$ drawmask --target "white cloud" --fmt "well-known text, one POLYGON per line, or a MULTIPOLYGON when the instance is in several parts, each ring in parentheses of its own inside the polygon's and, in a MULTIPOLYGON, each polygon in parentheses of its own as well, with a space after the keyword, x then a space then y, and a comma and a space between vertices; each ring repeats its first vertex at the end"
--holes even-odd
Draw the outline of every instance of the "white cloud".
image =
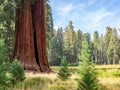
POLYGON ((89 6, 93 5, 96 0, 88 0, 88 6, 89 6))
POLYGON ((84 21, 85 27, 83 27, 87 30, 92 30, 99 29, 100 26, 101 28, 106 21, 104 21, 108 19, 106 18, 111 18, 114 14, 114 12, 110 12, 105 10, 106 9, 99 9, 99 10, 92 12, 86 12, 84 16, 83 17, 82 15, 83 19, 81 18, 82 21, 84 21))
POLYGON ((63 6, 57 7, 58 12, 61 16, 65 16, 66 15, 71 11, 72 11, 74 7, 72 3, 67 4, 69 5, 65 5, 63 6))

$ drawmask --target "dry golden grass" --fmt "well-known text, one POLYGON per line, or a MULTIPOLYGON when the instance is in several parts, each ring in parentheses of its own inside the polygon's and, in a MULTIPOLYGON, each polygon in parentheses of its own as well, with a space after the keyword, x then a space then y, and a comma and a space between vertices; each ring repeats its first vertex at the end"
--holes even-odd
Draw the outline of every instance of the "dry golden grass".
POLYGON ((109 85, 120 84, 120 77, 118 78, 106 77, 99 77, 99 82, 105 85, 109 85))
POLYGON ((29 73, 25 73, 25 75, 26 79, 38 77, 45 78, 55 79, 57 76, 57 74, 55 73, 48 73, 50 74, 46 73, 35 73, 37 74, 30 72, 29 73))
POLYGON ((105 68, 108 69, 108 68, 112 69, 116 69, 120 68, 120 65, 96 65, 96 68, 101 69, 101 68, 105 68))
POLYGON ((99 83, 106 87, 105 90, 120 90, 120 76, 119 78, 105 77, 101 77, 103 78, 99 78, 99 83))
MULTIPOLYGON (((76 73, 76 71, 78 67, 69 67, 72 72, 71 72, 72 74, 69 80, 67 81, 61 81, 61 80, 57 78, 57 74, 59 67, 52 67, 53 71, 57 73, 51 73, 47 74, 43 73, 25 73, 26 79, 25 81, 29 80, 28 81, 33 79, 33 80, 37 82, 39 83, 32 86, 30 86, 30 89, 28 86, 26 90, 40 90, 38 89, 32 89, 31 87, 35 88, 39 88, 39 86, 38 86, 39 84, 40 85, 44 83, 41 87, 45 87, 49 88, 44 90, 77 90, 77 83, 75 79, 78 77, 76 73), (33 78, 38 78, 37 81, 36 79, 35 80, 34 80, 35 79, 33 78), (39 80, 40 77, 41 78, 40 81, 39 80), (49 83, 46 82, 48 82, 49 80, 49 83), (41 82, 40 84, 39 81, 40 82, 41 82), (46 85, 45 82, 46 83, 47 83, 46 85)), ((97 69, 100 75, 99 74, 99 78, 100 88, 101 86, 100 90, 120 90, 120 78, 118 74, 116 77, 116 73, 118 73, 119 69, 117 68, 120 68, 120 65, 100 65, 95 67, 97 68, 97 69), (105 70, 102 69, 106 68, 105 69, 105 70)), ((40 89, 43 90, 45 89, 40 89)))
MULTIPOLYGON (((104 68, 107 69, 119 69, 120 67, 120 65, 96 65, 95 68, 100 69, 104 68)), ((56 71, 57 70, 59 69, 59 66, 51 66, 52 69, 56 71)), ((79 67, 77 66, 71 66, 68 68, 73 69, 77 69, 79 67)))

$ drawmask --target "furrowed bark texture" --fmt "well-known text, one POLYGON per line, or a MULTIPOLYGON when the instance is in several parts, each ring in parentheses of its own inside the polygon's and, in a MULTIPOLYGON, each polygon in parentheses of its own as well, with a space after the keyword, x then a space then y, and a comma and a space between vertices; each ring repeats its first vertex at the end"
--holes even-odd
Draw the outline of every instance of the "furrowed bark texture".
MULTIPOLYGON (((50 70, 47 56, 46 47, 46 37, 45 20, 45 1, 43 0, 37 0, 32 4, 31 5, 31 0, 27 0, 27 3, 23 6, 22 10, 21 8, 17 8, 16 11, 16 18, 15 35, 15 36, 14 55, 13 53, 15 59, 16 58, 18 59, 25 70, 37 71, 46 72, 50 72, 50 70)), ((24 1, 22 0, 21 1, 24 5, 24 1)))

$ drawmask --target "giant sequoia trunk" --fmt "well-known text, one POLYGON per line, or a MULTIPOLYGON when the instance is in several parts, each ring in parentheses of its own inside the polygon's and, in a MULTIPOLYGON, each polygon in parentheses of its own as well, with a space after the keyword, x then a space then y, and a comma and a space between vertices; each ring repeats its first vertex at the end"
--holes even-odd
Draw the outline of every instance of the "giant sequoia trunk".
POLYGON ((48 62, 47 54, 46 49, 46 37, 45 20, 45 4, 44 6, 45 1, 43 0, 34 0, 36 1, 32 4, 31 4, 30 0, 21 0, 22 4, 24 4, 24 5, 21 10, 21 8, 17 8, 16 13, 16 18, 15 35, 15 39, 14 54, 14 58, 16 58, 18 59, 25 70, 39 71, 44 72, 49 72, 50 70, 48 62), (29 1, 26 3, 25 5, 25 1, 29 1))

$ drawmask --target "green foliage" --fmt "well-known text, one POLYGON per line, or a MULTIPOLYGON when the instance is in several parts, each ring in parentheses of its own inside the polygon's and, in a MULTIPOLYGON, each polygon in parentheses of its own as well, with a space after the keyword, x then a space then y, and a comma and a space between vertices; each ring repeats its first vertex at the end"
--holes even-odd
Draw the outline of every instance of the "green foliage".
POLYGON ((62 28, 57 28, 59 29, 55 32, 57 33, 52 39, 49 45, 50 46, 49 51, 49 52, 50 65, 53 65, 51 66, 55 65, 59 66, 60 65, 63 54, 63 40, 62 36, 63 32, 62 33, 62 28))
POLYGON ((16 10, 15 6, 15 2, 12 1, 14 0, 3 0, 0 6, 0 38, 4 39, 6 51, 6 55, 8 60, 12 61, 13 44, 14 32, 15 18, 15 10, 16 10))
POLYGON ((73 63, 68 64, 68 66, 78 66, 80 64, 77 62, 73 63))
POLYGON ((12 84, 11 79, 12 81, 12 76, 7 70, 8 67, 6 63, 2 63, 4 64, 0 65, 0 90, 5 89, 12 84))
POLYGON ((5 62, 7 62, 6 50, 4 42, 4 39, 0 39, 0 65, 5 62))
POLYGON ((46 4, 45 4, 46 6, 45 10, 46 18, 46 35, 48 47, 47 45, 48 49, 49 47, 50 40, 52 39, 52 38, 54 34, 53 28, 53 24, 52 11, 51 7, 49 3, 49 0, 46 0, 46 4))
POLYGON ((99 51, 99 39, 100 39, 98 35, 98 32, 96 30, 94 33, 94 40, 93 38, 94 48, 93 52, 94 54, 95 62, 98 63, 99 51))
POLYGON ((58 78, 59 78, 63 81, 67 80, 67 78, 68 80, 71 75, 70 72, 68 68, 68 63, 66 59, 64 58, 63 57, 61 64, 61 66, 58 73, 58 78))
POLYGON ((120 77, 120 70, 118 69, 101 69, 99 70, 98 71, 98 75, 101 77, 105 77, 103 76, 108 77, 120 77))
POLYGON ((15 82, 23 81, 25 78, 24 70, 21 66, 20 63, 16 60, 14 60, 11 64, 9 68, 9 72, 12 76, 13 78, 12 79, 12 83, 17 83, 15 82))
POLYGON ((0 39, 0 86, 4 86, 1 88, 7 87, 12 84, 14 83, 12 82, 16 83, 18 81, 22 81, 24 78, 24 71, 22 67, 20 65, 17 60, 15 60, 10 64, 6 55, 6 48, 4 43, 4 39, 0 39))
POLYGON ((95 68, 95 67, 91 61, 92 59, 91 50, 90 49, 89 38, 88 40, 89 37, 86 33, 84 36, 84 41, 82 43, 81 59, 82 60, 80 64, 80 69, 79 67, 80 70, 78 72, 79 77, 78 82, 78 90, 98 90, 98 83, 97 74, 95 68))
POLYGON ((1 89, 0 90, 5 89, 6 89, 12 85, 13 85, 20 81, 23 81, 25 77, 24 76, 24 71, 16 59, 13 63, 12 61, 12 64, 10 64, 7 62, 2 63, 0 66, 0 88, 3 88, 1 89))
MULTIPOLYGON (((45 12, 46 16, 45 14, 46 22, 46 33, 47 45, 48 55, 52 55, 51 54, 52 49, 51 49, 50 45, 52 42, 52 40, 54 36, 53 24, 52 11, 51 7, 49 3, 51 1, 48 0, 44 0, 46 1, 45 6, 46 4, 45 12)), ((50 59, 50 58, 49 57, 49 59, 50 59)))
MULTIPOLYGON (((69 21, 69 23, 68 26, 65 28, 65 32, 64 32, 64 40, 63 40, 63 43, 64 43, 64 51, 65 51, 64 56, 68 59, 68 62, 73 63, 73 62, 77 61, 78 57, 77 56, 78 53, 77 53, 77 43, 78 43, 78 40, 76 40, 76 35, 74 29, 72 21, 69 21)), ((77 37, 78 37, 78 36, 77 37)), ((78 39, 78 38, 77 38, 78 39)))
POLYGON ((96 75, 98 74, 96 72, 94 66, 90 65, 88 66, 84 65, 86 66, 81 66, 81 69, 79 73, 80 75, 80 80, 78 80, 78 90, 98 90, 98 80, 96 75))
POLYGON ((6 48, 4 43, 4 39, 0 39, 0 90, 5 90, 10 86, 17 83, 18 82, 24 80, 24 71, 22 67, 20 65, 17 60, 15 60, 11 63, 10 64, 6 54, 6 48))
POLYGON ((118 34, 117 36, 117 31, 114 27, 114 29, 112 29, 110 40, 109 45, 107 50, 107 54, 108 62, 111 64, 117 64, 119 60, 119 50, 118 52, 119 47, 118 36, 117 38, 118 34))

